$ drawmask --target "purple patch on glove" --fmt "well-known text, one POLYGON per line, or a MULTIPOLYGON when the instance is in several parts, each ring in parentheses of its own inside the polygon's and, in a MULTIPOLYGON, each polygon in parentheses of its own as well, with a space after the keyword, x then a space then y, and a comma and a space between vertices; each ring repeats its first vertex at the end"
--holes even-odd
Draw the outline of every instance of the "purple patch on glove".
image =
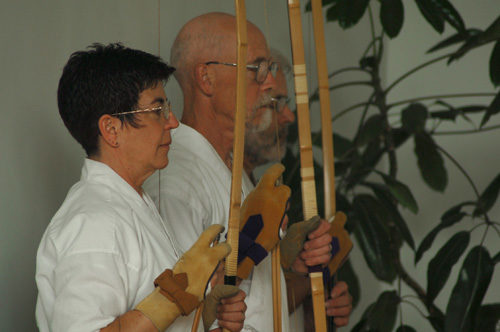
POLYGON ((332 248, 331 251, 332 259, 340 250, 340 246, 339 241, 337 237, 332 237, 331 243, 330 243, 332 248))
POLYGON ((255 242, 255 240, 264 226, 261 214, 255 215, 249 217, 245 225, 239 234, 238 262, 239 263, 247 256, 254 261, 256 265, 260 263, 268 254, 266 250, 259 244, 255 242))

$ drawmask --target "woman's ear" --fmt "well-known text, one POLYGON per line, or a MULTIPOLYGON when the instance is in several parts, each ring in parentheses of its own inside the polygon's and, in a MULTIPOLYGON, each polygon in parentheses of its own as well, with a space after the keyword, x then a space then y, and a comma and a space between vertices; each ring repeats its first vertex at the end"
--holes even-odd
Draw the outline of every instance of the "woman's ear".
POLYGON ((207 96, 212 96, 215 86, 215 73, 210 67, 210 66, 203 63, 197 64, 194 68, 194 80, 199 89, 207 96))
POLYGON ((108 146, 116 148, 120 145, 119 138, 119 128, 121 128, 121 121, 116 117, 114 117, 108 114, 105 114, 100 117, 98 121, 98 125, 99 131, 103 140, 108 146))

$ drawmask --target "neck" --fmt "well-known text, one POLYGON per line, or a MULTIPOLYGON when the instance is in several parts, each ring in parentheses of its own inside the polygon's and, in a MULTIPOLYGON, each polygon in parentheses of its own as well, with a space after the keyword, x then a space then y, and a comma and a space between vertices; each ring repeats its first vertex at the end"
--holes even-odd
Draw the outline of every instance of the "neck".
POLYGON ((197 105, 196 101, 184 105, 191 105, 191 107, 185 107, 183 111, 183 115, 181 120, 184 124, 189 126, 197 131, 206 138, 216 151, 227 167, 231 169, 232 163, 231 153, 233 148, 234 126, 234 121, 218 114, 208 105, 197 105))
POLYGON ((137 174, 132 167, 128 167, 127 163, 123 162, 121 157, 118 151, 110 151, 106 152, 101 152, 99 155, 90 157, 88 158, 90 159, 104 163, 112 169, 122 178, 142 197, 143 190, 142 189, 142 185, 144 182, 151 174, 137 174))

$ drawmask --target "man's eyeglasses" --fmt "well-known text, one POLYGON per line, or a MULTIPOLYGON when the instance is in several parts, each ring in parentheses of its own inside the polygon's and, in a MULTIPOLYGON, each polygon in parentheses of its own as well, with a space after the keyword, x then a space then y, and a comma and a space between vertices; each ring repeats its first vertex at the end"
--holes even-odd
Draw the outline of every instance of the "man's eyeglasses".
POLYGON ((171 113, 171 105, 169 101, 167 100, 163 105, 156 107, 145 109, 141 109, 132 111, 122 112, 111 114, 115 116, 120 115, 132 114, 150 112, 155 112, 159 115, 163 114, 164 119, 168 121, 171 113))
MULTIPOLYGON (((279 64, 275 62, 271 62, 268 60, 263 60, 255 64, 247 64, 246 67, 249 70, 255 71, 256 75, 255 79, 258 84, 262 84, 266 80, 267 76, 270 72, 273 77, 276 77, 276 74, 279 69, 279 64)), ((209 65, 214 64, 230 66, 237 67, 237 63, 230 63, 214 61, 210 61, 205 63, 205 65, 209 65)))
POLYGON ((271 97, 271 101, 272 101, 276 112, 280 114, 288 103, 289 102, 289 98, 284 96, 281 96, 281 97, 274 98, 276 97, 271 97))

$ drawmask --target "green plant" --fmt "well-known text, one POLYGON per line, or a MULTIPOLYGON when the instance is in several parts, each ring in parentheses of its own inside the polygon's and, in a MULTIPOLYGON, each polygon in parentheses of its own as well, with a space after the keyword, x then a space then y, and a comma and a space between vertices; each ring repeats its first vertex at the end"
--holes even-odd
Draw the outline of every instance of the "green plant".
MULTIPOLYGON (((323 0, 327 21, 337 21, 344 30, 353 26, 367 13, 372 26, 372 38, 358 65, 333 72, 329 76, 346 75, 352 71, 365 73, 368 79, 363 82, 350 82, 330 87, 331 90, 360 84, 371 86, 372 92, 368 100, 342 110, 335 115, 333 121, 350 112, 361 110, 356 134, 351 139, 334 134, 337 186, 337 209, 346 212, 348 216, 347 230, 354 235, 368 265, 376 278, 389 284, 404 282, 414 292, 413 296, 426 308, 425 316, 436 331, 493 331, 500 318, 500 303, 482 305, 482 300, 491 281, 495 264, 500 263, 500 253, 490 254, 483 238, 480 243, 470 244, 470 233, 484 225, 484 234, 493 230, 500 237, 500 222, 491 219, 488 213, 496 201, 500 190, 500 174, 481 192, 463 167, 433 139, 438 129, 444 122, 453 123, 459 117, 474 125, 474 119, 481 115, 481 122, 472 130, 477 131, 497 129, 499 125, 486 126, 492 116, 500 112, 500 92, 470 95, 491 96, 491 103, 455 106, 443 100, 446 96, 418 97, 395 103, 389 103, 388 94, 392 89, 414 73, 440 61, 455 62, 472 50, 490 43, 495 43, 489 62, 489 77, 495 87, 500 86, 500 16, 484 30, 467 27, 458 11, 446 0, 415 0, 423 17, 437 32, 442 33, 446 24, 452 27, 456 32, 428 50, 431 52, 453 47, 457 49, 422 64, 403 74, 388 86, 384 86, 381 79, 381 66, 385 42, 398 36, 404 21, 403 0, 323 0), (398 209, 401 205, 417 215, 419 207, 410 189, 398 176, 398 148, 412 139, 418 167, 425 183, 434 190, 443 192, 448 184, 448 179, 445 158, 460 171, 470 184, 475 197, 460 202, 444 211, 440 221, 417 246, 403 216, 398 209), (415 252, 415 265, 430 247, 440 231, 453 225, 463 226, 436 254, 427 266, 428 284, 424 287, 408 274, 400 257, 404 241, 415 252), (449 279, 450 271, 463 255, 466 255, 445 311, 433 302, 445 284, 453 281, 449 279), (381 31, 377 36, 371 6, 379 3, 381 31), (472 218, 476 224, 472 229, 466 230, 462 220, 472 218), (380 162, 385 155, 388 160, 388 172, 381 171, 380 162), (401 121, 390 121, 396 117, 401 121)), ((367 309, 353 331, 392 331, 396 324, 398 307, 409 299, 397 290, 383 292, 367 309)), ((288 167, 284 179, 293 188, 292 206, 299 209, 290 212, 297 220, 301 218, 300 178, 296 153, 289 148, 283 162, 288 167)), ((355 273, 347 263, 340 272, 340 278, 347 280, 355 300, 359 299, 359 287, 355 273)), ((321 166, 316 164, 318 203, 322 202, 321 166)), ((291 129, 288 139, 289 146, 297 145, 296 127, 291 129)), ((397 331, 416 331, 400 321, 397 331)), ((321 133, 314 133, 313 144, 321 147, 321 133)), ((319 97, 314 92, 310 98, 313 103, 319 97)))

